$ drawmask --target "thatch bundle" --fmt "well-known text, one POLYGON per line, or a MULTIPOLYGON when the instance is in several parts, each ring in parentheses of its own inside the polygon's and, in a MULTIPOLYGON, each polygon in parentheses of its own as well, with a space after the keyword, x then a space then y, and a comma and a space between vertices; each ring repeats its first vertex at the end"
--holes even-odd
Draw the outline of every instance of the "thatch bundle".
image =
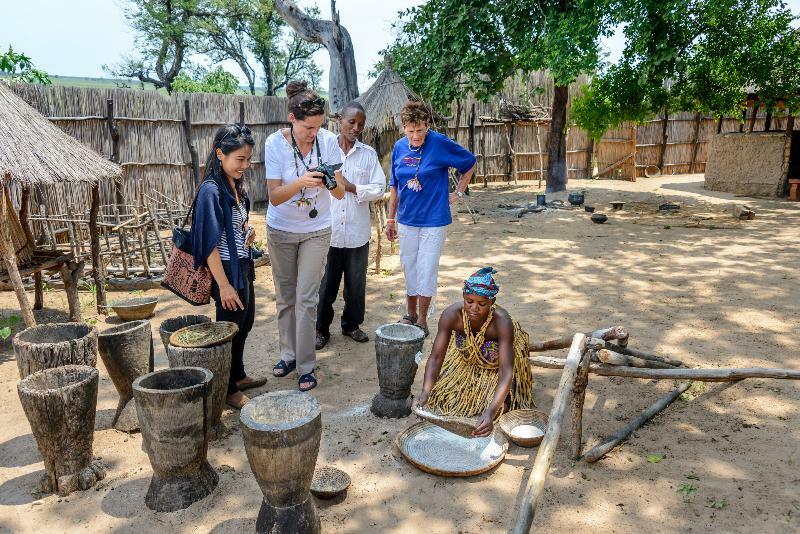
POLYGON ((13 181, 25 186, 37 184, 47 185, 67 181, 78 181, 94 183, 103 178, 120 177, 123 169, 104 158, 79 141, 63 132, 12 92, 4 83, 0 83, 0 175, 7 182, 13 181))
POLYGON ((400 112, 409 100, 422 100, 419 96, 407 86, 403 79, 393 70, 391 57, 387 56, 384 69, 370 88, 356 99, 364 108, 366 113, 365 137, 375 136, 386 130, 400 131, 402 127, 400 112))

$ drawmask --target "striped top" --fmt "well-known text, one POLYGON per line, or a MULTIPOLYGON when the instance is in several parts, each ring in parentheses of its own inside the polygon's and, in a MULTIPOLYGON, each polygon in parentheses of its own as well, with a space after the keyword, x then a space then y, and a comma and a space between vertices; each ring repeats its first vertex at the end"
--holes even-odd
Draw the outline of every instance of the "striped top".
MULTIPOLYGON (((248 216, 244 201, 240 201, 239 204, 233 206, 232 210, 233 224, 232 224, 238 258, 249 258, 249 252, 245 244, 245 232, 244 228, 247 226, 248 216)), ((221 260, 226 261, 231 261, 228 247, 227 232, 223 229, 218 242, 217 247, 221 260)))

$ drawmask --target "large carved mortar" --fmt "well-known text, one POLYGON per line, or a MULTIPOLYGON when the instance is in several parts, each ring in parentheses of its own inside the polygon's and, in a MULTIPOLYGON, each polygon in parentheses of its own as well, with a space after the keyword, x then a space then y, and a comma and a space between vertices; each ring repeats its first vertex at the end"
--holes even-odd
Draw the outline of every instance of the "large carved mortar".
POLYGON ((120 398, 112 424, 115 429, 126 432, 139 431, 139 424, 133 395, 132 383, 136 378, 153 370, 153 342, 150 322, 146 320, 139 320, 126 323, 103 331, 98 334, 98 347, 101 358, 116 388, 120 398))
POLYGON ((296 391, 281 391, 261 395, 249 401, 242 409, 240 416, 246 453, 253 473, 257 480, 264 496, 256 524, 258 533, 315 534, 320 532, 320 520, 310 490, 321 438, 321 411, 317 400, 308 393, 296 391))
POLYGON ((153 475, 144 501, 150 509, 162 512, 170 512, 183 509, 210 494, 217 485, 218 476, 207 460, 209 411, 212 373, 206 369, 194 367, 183 367, 157 371, 138 377, 132 385, 143 439, 143 446, 148 455, 153 471, 153 475))
POLYGON ((99 374, 96 368, 80 365, 68 365, 35 372, 18 382, 18 394, 44 462, 46 473, 40 481, 39 492, 55 492, 65 496, 77 490, 86 490, 105 477, 105 470, 101 463, 92 458, 92 448, 99 374))
POLYGON ((212 372, 211 391, 209 396, 211 417, 209 422, 216 436, 225 428, 219 428, 222 411, 224 407, 227 394, 232 355, 232 344, 230 340, 222 344, 210 347, 194 348, 177 347, 171 344, 167 346, 167 355, 170 367, 199 367, 207 369, 212 372))
POLYGON ((183 315, 180 316, 164 320, 159 327, 159 332, 165 351, 167 351, 170 336, 179 329, 197 324, 207 323, 212 321, 212 319, 205 315, 183 315))
POLYGON ((13 346, 21 379, 29 375, 40 370, 67 365, 86 365, 95 368, 97 360, 97 328, 82 323, 53 323, 33 326, 24 330, 16 335, 13 340, 13 346))
POLYGON ((416 326, 398 323, 391 323, 380 326, 376 331, 375 344, 379 391, 372 400, 371 410, 376 416, 394 418, 405 417, 411 414, 410 400, 411 390, 420 360, 424 339, 424 332, 416 326))

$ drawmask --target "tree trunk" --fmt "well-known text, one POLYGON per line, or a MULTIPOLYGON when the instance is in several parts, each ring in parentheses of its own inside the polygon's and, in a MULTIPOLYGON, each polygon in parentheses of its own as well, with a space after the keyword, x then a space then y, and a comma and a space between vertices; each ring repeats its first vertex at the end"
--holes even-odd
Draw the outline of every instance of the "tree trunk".
POLYGON ((105 477, 105 468, 92 458, 92 448, 99 374, 95 368, 79 365, 70 365, 65 367, 44 370, 27 377, 18 383, 18 392, 22 406, 43 459, 46 472, 41 478, 39 490, 43 492, 56 492, 64 497, 77 490, 86 490, 105 477))
POLYGON ((568 85, 557 85, 554 89, 554 96, 552 110, 552 118, 547 147, 548 159, 546 186, 546 193, 560 192, 566 190, 567 184, 566 151, 566 126, 568 95, 568 85))
POLYGON ((328 50, 330 57, 329 90, 331 111, 337 111, 344 105, 358 96, 358 85, 354 51, 351 39, 347 30, 339 24, 339 17, 334 0, 331 3, 332 20, 328 21, 313 18, 304 13, 293 0, 274 0, 274 7, 277 12, 297 33, 300 37, 309 42, 320 43, 328 50))
POLYGON ((13 340, 13 346, 21 379, 40 370, 68 365, 77 365, 96 366, 98 350, 98 334, 96 328, 82 323, 51 323, 31 327, 16 335, 13 340))

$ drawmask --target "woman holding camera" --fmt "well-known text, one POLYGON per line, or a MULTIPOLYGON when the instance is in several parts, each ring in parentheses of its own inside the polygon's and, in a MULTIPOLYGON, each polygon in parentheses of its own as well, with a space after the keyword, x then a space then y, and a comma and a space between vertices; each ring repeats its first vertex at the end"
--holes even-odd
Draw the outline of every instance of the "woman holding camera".
POLYGON ((345 193, 340 171, 331 169, 341 167, 342 160, 336 136, 321 127, 325 119, 325 102, 303 82, 293 81, 287 85, 289 127, 275 132, 267 138, 265 145, 265 166, 269 195, 267 215, 267 237, 275 287, 281 358, 272 371, 276 377, 284 377, 296 369, 299 376, 298 384, 301 391, 307 391, 317 386, 317 379, 314 374, 316 361, 315 332, 319 287, 324 270, 331 237, 331 196, 341 200, 345 193))
POLYGON ((212 274, 211 294, 216 306, 216 320, 234 322, 240 328, 232 341, 231 367, 227 394, 227 404, 239 410, 249 399, 241 391, 263 385, 267 379, 248 377, 244 369, 243 356, 246 339, 253 325, 255 304, 254 285, 254 271, 250 247, 255 239, 255 231, 248 223, 250 203, 241 181, 250 164, 254 141, 249 128, 228 123, 217 130, 206 165, 206 176, 198 191, 192 221, 192 238, 195 266, 207 265, 212 274))

